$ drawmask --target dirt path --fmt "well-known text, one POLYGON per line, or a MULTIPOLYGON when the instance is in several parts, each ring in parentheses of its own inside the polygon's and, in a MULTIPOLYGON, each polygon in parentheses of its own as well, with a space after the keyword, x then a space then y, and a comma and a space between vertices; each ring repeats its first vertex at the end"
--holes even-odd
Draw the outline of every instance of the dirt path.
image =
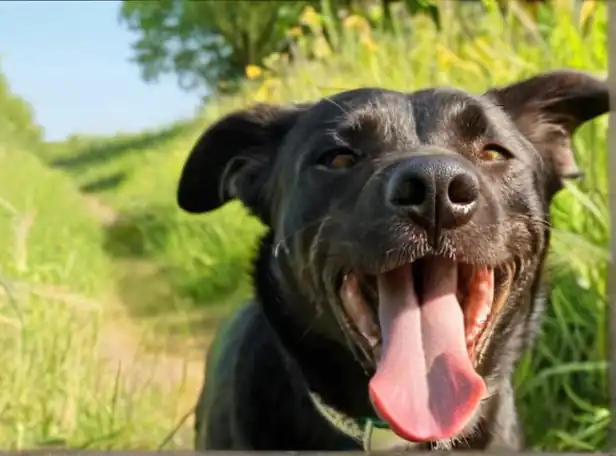
MULTIPOLYGON (((134 319, 128 310, 137 305, 159 309, 164 309, 179 299, 170 287, 161 282, 157 265, 147 260, 120 259, 113 265, 119 289, 121 284, 122 291, 116 290, 105 303, 105 322, 100 334, 99 347, 102 357, 108 361, 110 370, 117 372, 119 368, 125 382, 141 385, 149 384, 165 391, 182 391, 179 407, 187 413, 185 422, 180 424, 179 434, 192 432, 193 417, 190 413, 198 394, 203 379, 205 350, 221 315, 215 311, 206 325, 201 325, 188 331, 194 321, 203 322, 205 315, 189 315, 171 310, 168 315, 159 315, 148 322, 145 318, 134 319), (177 325, 187 330, 183 333, 172 332, 165 329, 173 323, 172 318, 178 319, 177 325)), ((96 198, 85 196, 86 206, 106 227, 118 221, 119 213, 96 198)))

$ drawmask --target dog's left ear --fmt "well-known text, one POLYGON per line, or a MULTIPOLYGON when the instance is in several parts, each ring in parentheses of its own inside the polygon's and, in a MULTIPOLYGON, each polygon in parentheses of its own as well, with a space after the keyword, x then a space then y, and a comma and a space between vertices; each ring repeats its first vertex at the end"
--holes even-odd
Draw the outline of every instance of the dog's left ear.
POLYGON ((582 176, 577 166, 572 147, 572 136, 579 126, 609 111, 609 91, 607 83, 581 71, 564 70, 542 74, 502 88, 491 89, 485 94, 504 109, 524 136, 530 141, 542 156, 550 174, 547 181, 549 196, 553 196, 564 185, 564 180, 582 176))
POLYGON ((238 198, 251 211, 265 221, 265 211, 261 199, 261 187, 268 169, 286 135, 309 106, 305 104, 300 105, 282 106, 266 104, 257 104, 247 109, 233 112, 211 125, 196 142, 185 163, 180 178, 177 193, 177 204, 187 212, 200 213, 211 211, 221 206, 231 199, 238 198))

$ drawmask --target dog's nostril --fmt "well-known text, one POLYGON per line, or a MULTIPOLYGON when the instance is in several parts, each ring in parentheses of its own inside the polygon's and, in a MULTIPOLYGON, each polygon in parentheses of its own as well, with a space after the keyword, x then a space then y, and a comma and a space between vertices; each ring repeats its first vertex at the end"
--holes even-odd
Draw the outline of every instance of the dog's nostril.
POLYGON ((413 206, 420 205, 426 200, 426 188, 422 181, 418 179, 407 179, 397 185, 392 198, 393 203, 398 206, 413 206))
POLYGON ((479 195, 479 190, 477 181, 472 175, 464 173, 465 174, 459 174, 453 178, 449 184, 447 192, 448 192, 448 197, 451 203, 465 205, 471 204, 476 201, 479 195))

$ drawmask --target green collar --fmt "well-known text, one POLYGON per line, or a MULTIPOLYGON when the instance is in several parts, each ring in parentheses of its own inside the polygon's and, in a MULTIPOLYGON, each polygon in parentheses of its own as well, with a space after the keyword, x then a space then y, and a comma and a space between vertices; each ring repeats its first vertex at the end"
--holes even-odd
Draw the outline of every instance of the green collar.
POLYGON ((371 418, 363 417, 365 418, 360 418, 358 421, 365 426, 369 423, 372 426, 379 429, 390 429, 389 424, 382 420, 376 420, 371 418))
POLYGON ((369 418, 354 419, 329 406, 315 393, 311 392, 310 396, 317 409, 322 415, 326 419, 336 428, 360 444, 365 451, 381 451, 397 449, 409 446, 409 442, 396 435, 390 428, 386 422, 369 418))

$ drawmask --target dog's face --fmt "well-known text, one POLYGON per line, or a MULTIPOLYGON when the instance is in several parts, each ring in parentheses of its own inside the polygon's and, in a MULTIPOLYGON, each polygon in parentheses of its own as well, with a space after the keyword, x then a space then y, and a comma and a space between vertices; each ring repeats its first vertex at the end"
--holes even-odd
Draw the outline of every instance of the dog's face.
POLYGON ((344 344, 368 374, 370 397, 375 410, 400 436, 413 441, 430 441, 453 438, 469 426, 481 400, 490 394, 490 381, 503 372, 499 357, 519 332, 530 311, 530 291, 539 276, 548 242, 549 203, 566 179, 579 175, 571 147, 571 136, 579 125, 608 111, 608 90, 605 84, 583 73, 567 71, 546 74, 477 96, 451 89, 428 89, 409 94, 379 89, 361 89, 345 92, 310 105, 287 107, 261 105, 232 114, 205 131, 185 165, 178 192, 179 205, 192 213, 209 211, 237 197, 272 230, 274 237, 274 260, 285 278, 309 305, 292 310, 318 336, 344 344))

